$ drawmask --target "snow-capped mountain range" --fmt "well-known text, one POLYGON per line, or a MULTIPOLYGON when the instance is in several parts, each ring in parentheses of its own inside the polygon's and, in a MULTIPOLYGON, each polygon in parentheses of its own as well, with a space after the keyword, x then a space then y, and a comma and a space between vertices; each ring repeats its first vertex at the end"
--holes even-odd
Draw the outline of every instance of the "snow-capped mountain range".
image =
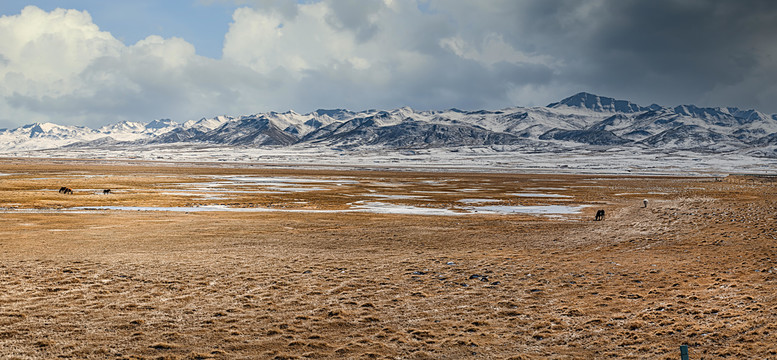
POLYGON ((142 148, 148 146, 198 144, 245 147, 282 147, 299 146, 335 149, 357 149, 361 147, 379 147, 396 150, 409 149, 470 147, 502 145, 547 152, 585 148, 595 150, 630 147, 661 152, 684 150, 703 153, 726 153, 737 152, 755 156, 777 157, 777 115, 767 115, 755 110, 744 110, 728 107, 702 108, 692 105, 669 107, 654 104, 646 107, 627 101, 585 93, 580 93, 544 107, 517 107, 498 110, 465 111, 454 109, 439 111, 418 111, 410 109, 352 111, 343 109, 319 110, 306 114, 273 112, 233 117, 223 116, 193 120, 180 124, 167 119, 155 120, 148 123, 122 122, 93 129, 81 126, 66 126, 49 123, 38 123, 0 131, 0 152, 60 148, 142 148))

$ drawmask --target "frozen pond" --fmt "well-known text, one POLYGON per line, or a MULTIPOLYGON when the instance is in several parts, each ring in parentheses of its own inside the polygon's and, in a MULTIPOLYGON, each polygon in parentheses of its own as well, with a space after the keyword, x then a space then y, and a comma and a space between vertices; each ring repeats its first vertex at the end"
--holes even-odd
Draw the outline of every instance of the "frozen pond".
POLYGON ((531 188, 524 188, 524 190, 530 190, 537 191, 535 190, 544 191, 561 191, 568 190, 567 188, 561 187, 533 187, 531 188))
POLYGON ((273 192, 305 192, 318 191, 322 191, 331 190, 327 188, 313 187, 269 187, 267 189, 273 192))
POLYGON ((520 197, 545 198, 572 198, 572 196, 559 194, 547 193, 510 193, 507 195, 510 195, 520 197))
POLYGON ((513 206, 491 205, 489 206, 472 207, 467 209, 474 213, 487 214, 537 214, 541 215, 548 214, 577 214, 587 205, 573 206, 554 205, 532 206, 513 206))
POLYGON ((303 185, 292 183, 275 182, 271 183, 250 183, 228 182, 213 182, 209 183, 187 183, 175 184, 180 187, 188 187, 188 189, 166 189, 166 191, 170 191, 185 192, 190 191, 199 192, 234 193, 267 193, 290 192, 325 191, 330 190, 330 188, 318 187, 307 187, 303 185), (257 190, 240 190, 229 188, 229 186, 246 186, 253 185, 257 186, 257 190))
POLYGON ((221 196, 217 194, 209 194, 192 192, 184 191, 170 191, 168 192, 163 192, 159 194, 164 195, 183 196, 198 197, 204 200, 223 200, 228 198, 221 196))
POLYGON ((150 211, 173 212, 222 212, 226 211, 231 212, 259 212, 274 211, 274 209, 256 208, 233 208, 222 205, 204 205, 206 206, 182 207, 153 207, 131 206, 107 206, 85 207, 75 207, 70 209, 79 211, 98 210, 109 210, 132 211, 150 211))
POLYGON ((241 176, 214 176, 214 178, 222 179, 230 181, 234 183, 243 183, 263 185, 277 185, 278 183, 289 184, 333 184, 337 185, 350 184, 358 184, 358 181, 350 179, 342 179, 338 178, 334 179, 305 178, 287 177, 263 177, 241 176))
POLYGON ((457 201, 459 202, 469 204, 488 203, 502 201, 498 199, 461 199, 457 201))
POLYGON ((427 196, 417 195, 402 195, 396 194, 394 195, 390 194, 362 194, 359 196, 374 197, 382 199, 413 199, 428 198, 427 196))
POLYGON ((121 206, 73 207, 66 211, 104 211, 108 210, 121 211, 151 211, 174 212, 281 212, 326 213, 365 212, 371 213, 384 214, 427 215, 447 216, 460 215, 491 214, 532 214, 536 215, 557 214, 577 214, 587 205, 573 206, 552 205, 540 206, 502 206, 496 205, 467 207, 459 209, 424 207, 394 204, 382 202, 356 202, 349 209, 337 210, 287 209, 267 208, 235 208, 224 205, 213 205, 186 207, 157 207, 121 206))
POLYGON ((419 215, 462 215, 466 213, 458 212, 445 208, 437 208, 419 207, 406 205, 402 205, 380 202, 366 202, 358 205, 352 206, 352 209, 359 210, 366 212, 384 214, 396 214, 419 215))
MULTIPOLYGON (((485 214, 529 214, 547 216, 560 216, 579 213, 587 205, 544 205, 520 206, 497 205, 510 197, 533 198, 553 198, 555 202, 570 201, 575 197, 561 193, 569 187, 538 187, 515 189, 520 192, 505 193, 496 189, 489 183, 456 183, 443 179, 420 179, 416 181, 383 178, 362 180, 355 177, 332 177, 328 178, 279 176, 215 175, 202 175, 188 178, 194 182, 174 182, 160 185, 153 189, 119 190, 125 193, 156 193, 161 195, 194 197, 223 204, 157 207, 149 206, 95 206, 37 210, 44 212, 140 211, 159 212, 233 212, 249 213, 272 212, 316 213, 365 213, 439 216, 463 216, 485 214), (255 194, 300 193, 329 191, 338 197, 361 197, 362 200, 351 203, 335 205, 335 209, 293 208, 307 202, 298 200, 286 203, 290 207, 234 207, 226 204, 230 199, 238 197, 237 201, 255 194), (442 204, 432 201, 433 193, 453 197, 442 204), (405 193, 395 190, 402 186, 424 185, 424 190, 410 189, 405 193), (363 184, 369 187, 356 193, 352 193, 354 184, 363 184), (403 200, 414 200, 422 203, 402 204, 403 200)), ((102 189, 73 189, 77 192, 102 194, 102 189)))

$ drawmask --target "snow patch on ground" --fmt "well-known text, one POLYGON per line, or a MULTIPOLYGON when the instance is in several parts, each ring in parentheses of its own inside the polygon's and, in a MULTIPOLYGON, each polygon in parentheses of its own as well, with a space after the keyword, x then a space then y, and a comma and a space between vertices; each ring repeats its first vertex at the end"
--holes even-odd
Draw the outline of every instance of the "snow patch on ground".
POLYGON ((587 205, 572 206, 554 205, 530 206, 513 206, 491 205, 489 206, 472 207, 467 209, 474 213, 485 214, 547 214, 578 214, 584 208, 589 206, 587 205))
POLYGON ((218 178, 238 183, 261 184, 266 185, 270 184, 275 185, 279 183, 288 184, 286 183, 297 184, 358 184, 359 182, 355 180, 337 178, 335 179, 316 179, 306 178, 284 177, 264 177, 242 176, 214 176, 214 178, 218 178))
POLYGON ((562 187, 531 187, 527 188, 524 188, 524 190, 543 191, 561 191, 568 190, 568 188, 562 187))
POLYGON ((573 196, 550 193, 510 193, 507 195, 518 196, 516 197, 545 198, 573 198, 571 197, 573 196))
POLYGON ((436 215, 441 216, 460 215, 464 215, 467 213, 457 212, 451 209, 441 208, 435 208, 419 207, 407 205, 402 205, 380 202, 365 202, 352 206, 352 209, 360 210, 372 213, 385 214, 425 215, 436 215))
POLYGON ((497 199, 461 199, 457 201, 462 203, 469 204, 474 204, 485 203, 498 202, 502 200, 497 199))
MULTIPOLYGON (((252 207, 248 208, 235 208, 224 205, 212 205, 181 207, 152 207, 130 206, 112 206, 78 207, 54 211, 76 211, 80 212, 87 211, 150 211, 173 212, 287 212, 310 213, 331 213, 364 212, 382 214, 422 215, 441 216, 455 216, 481 214, 500 214, 504 215, 515 214, 526 214, 543 215, 550 214, 561 215, 576 214, 588 205, 572 206, 553 205, 539 206, 503 206, 497 205, 468 207, 461 209, 422 207, 381 202, 355 202, 350 209, 338 210, 285 209, 252 207)), ((14 211, 5 209, 5 212, 14 211)))
POLYGON ((415 195, 399 195, 393 194, 395 195, 389 194, 362 194, 359 196, 374 197, 382 199, 411 199, 428 198, 427 196, 415 195))
POLYGON ((411 152, 365 147, 354 150, 344 150, 298 145, 286 147, 247 148, 196 144, 151 146, 140 149, 58 149, 31 151, 9 151, 4 155, 10 157, 30 157, 102 159, 224 163, 236 167, 254 165, 273 166, 281 168, 312 169, 326 168, 332 169, 389 170, 492 172, 559 173, 595 174, 688 175, 723 176, 729 173, 777 173, 777 159, 751 156, 744 153, 704 154, 687 151, 677 151, 666 154, 631 148, 598 152, 581 149, 572 149, 554 152, 538 152, 534 149, 508 146, 492 147, 468 147, 421 149, 411 152))

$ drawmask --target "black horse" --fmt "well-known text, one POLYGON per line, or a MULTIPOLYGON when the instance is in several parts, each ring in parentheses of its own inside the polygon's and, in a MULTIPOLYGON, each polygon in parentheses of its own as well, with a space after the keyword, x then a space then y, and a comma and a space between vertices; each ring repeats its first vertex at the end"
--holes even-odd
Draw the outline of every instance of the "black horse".
POLYGON ((68 187, 64 187, 64 186, 59 189, 59 193, 66 194, 73 194, 73 190, 68 187))
POLYGON ((595 217, 595 221, 600 221, 604 220, 605 216, 605 211, 600 209, 600 210, 597 211, 595 217))
POLYGON ((103 189, 103 194, 106 195, 111 193, 111 190, 109 189, 105 189, 104 191, 103 189))

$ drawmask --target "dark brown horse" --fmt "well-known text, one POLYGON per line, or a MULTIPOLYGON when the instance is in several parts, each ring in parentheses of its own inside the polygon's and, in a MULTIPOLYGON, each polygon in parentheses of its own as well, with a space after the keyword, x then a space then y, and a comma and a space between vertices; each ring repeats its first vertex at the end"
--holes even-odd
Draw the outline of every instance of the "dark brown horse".
POLYGON ((595 217, 595 221, 600 221, 604 220, 605 216, 605 211, 601 209, 597 211, 595 217))

